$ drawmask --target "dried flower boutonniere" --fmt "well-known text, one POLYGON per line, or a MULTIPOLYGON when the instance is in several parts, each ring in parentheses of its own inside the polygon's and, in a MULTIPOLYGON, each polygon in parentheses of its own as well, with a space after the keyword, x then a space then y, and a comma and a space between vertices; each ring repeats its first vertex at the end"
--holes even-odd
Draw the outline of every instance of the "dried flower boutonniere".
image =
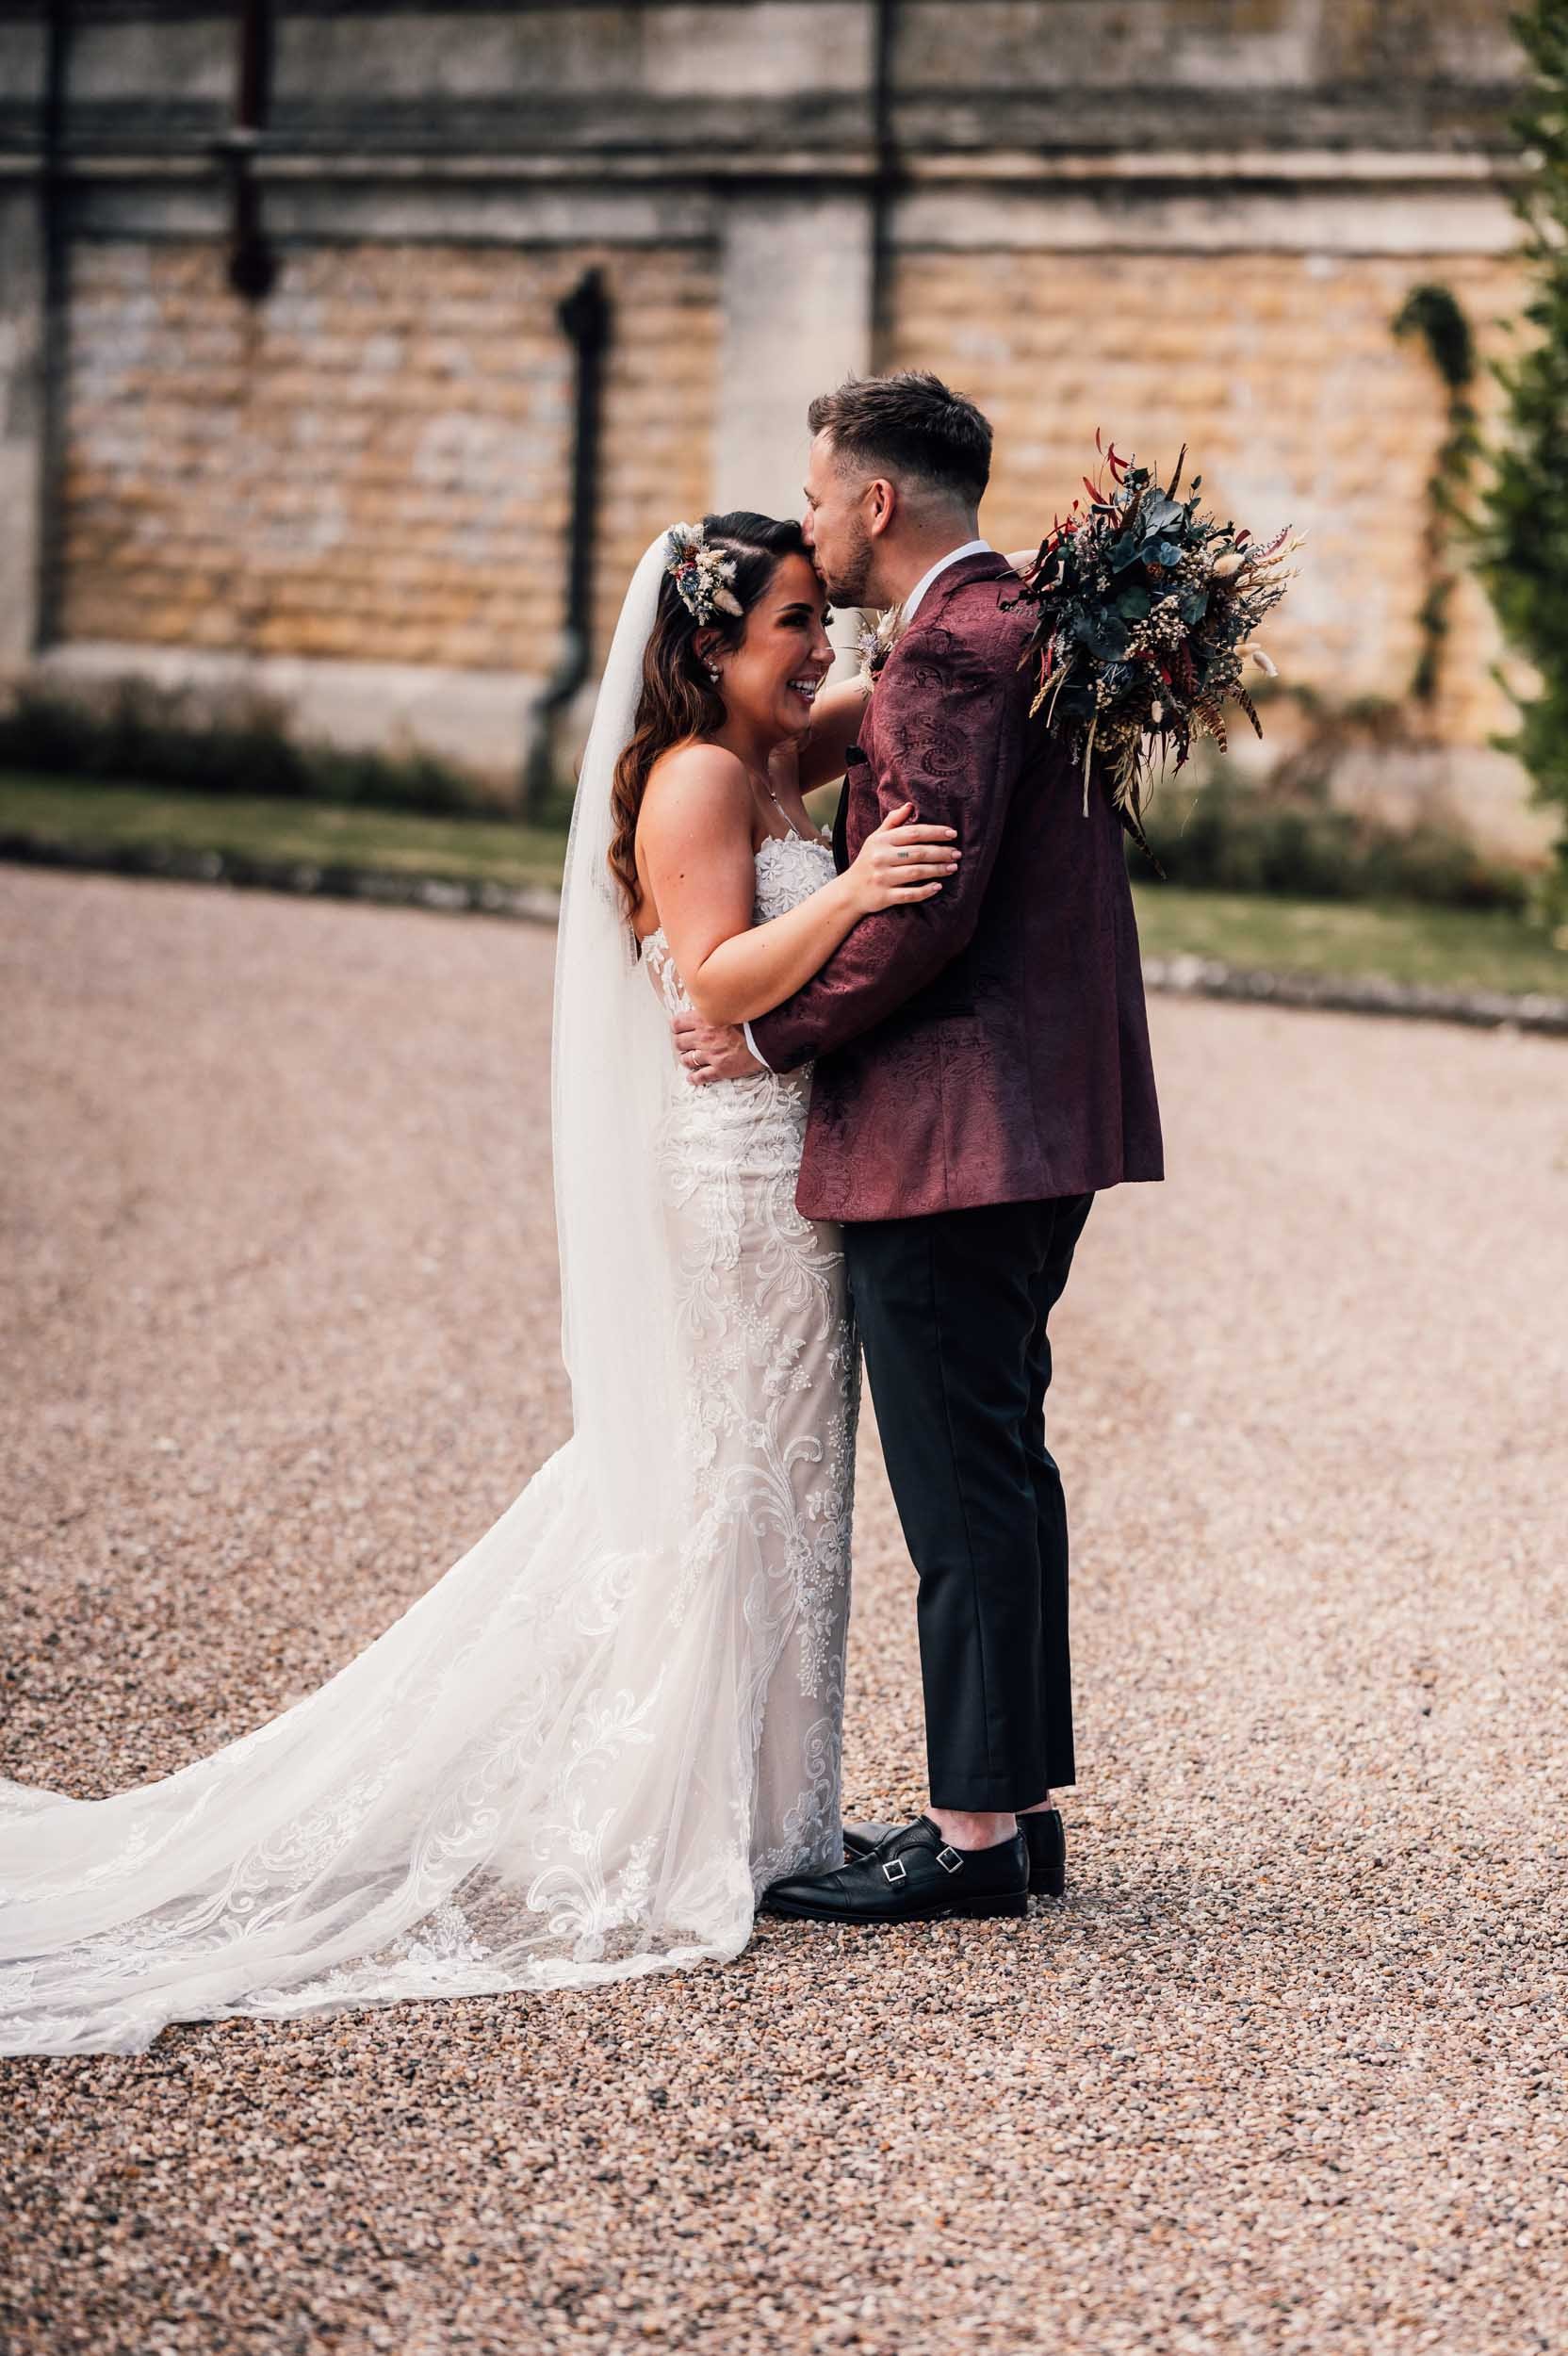
POLYGON ((857 683, 869 695, 903 631, 904 620, 902 605, 880 612, 874 624, 863 624, 857 640, 857 650, 861 660, 857 683))

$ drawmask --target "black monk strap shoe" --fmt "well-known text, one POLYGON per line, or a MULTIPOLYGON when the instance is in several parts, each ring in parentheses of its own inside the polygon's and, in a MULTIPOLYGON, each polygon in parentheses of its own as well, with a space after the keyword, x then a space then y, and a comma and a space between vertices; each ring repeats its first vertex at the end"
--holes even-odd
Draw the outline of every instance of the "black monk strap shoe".
POLYGON ((938 1826, 923 1815, 911 1824, 890 1832, 879 1847, 838 1869, 773 1884, 764 1894, 763 1908, 771 1914, 820 1922, 869 1925, 964 1917, 1023 1916, 1027 1909, 1028 1854, 1021 1835, 980 1851, 957 1851, 947 1844, 938 1826))
MULTIPOLYGON (((1029 1858, 1029 1894, 1060 1897, 1065 1894, 1066 1841, 1061 1813, 1054 1808, 1019 1815, 1018 1822, 1026 1841, 1029 1858)), ((872 1823, 843 1827, 843 1840, 847 1861, 853 1862, 879 1849, 901 1826, 872 1823)))

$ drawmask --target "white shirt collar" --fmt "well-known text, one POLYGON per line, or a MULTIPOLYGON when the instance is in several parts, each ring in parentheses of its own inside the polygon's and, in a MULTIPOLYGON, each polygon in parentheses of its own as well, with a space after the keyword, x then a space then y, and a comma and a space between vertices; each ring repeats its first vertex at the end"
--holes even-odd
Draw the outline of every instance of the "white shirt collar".
POLYGON ((983 538, 975 538, 951 550, 939 559, 925 573, 904 602, 902 610, 904 622, 907 625, 926 592, 940 574, 958 562, 979 553, 992 552, 990 544, 983 538))

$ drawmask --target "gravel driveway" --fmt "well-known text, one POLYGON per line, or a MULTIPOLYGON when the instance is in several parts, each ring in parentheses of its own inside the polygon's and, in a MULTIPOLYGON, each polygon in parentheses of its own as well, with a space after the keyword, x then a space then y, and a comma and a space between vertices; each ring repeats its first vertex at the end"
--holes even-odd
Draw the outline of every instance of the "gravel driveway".
MULTIPOLYGON (((0 2346, 8 2351, 481 2351, 1063 2350, 1066 2356, 1348 2351, 1516 2356, 1568 2341, 1564 1554, 1568 1552, 1568 1049, 1546 1040, 1168 1001, 1154 1011, 1173 1182, 1098 1205, 1061 1317, 1054 1434, 1073 1501, 1082 1785, 1070 1800, 1070 1899, 1024 1922, 851 1935, 769 1922, 735 1967, 595 1992, 172 2031, 139 2059, 0 2064, 10 2202, 0 2246, 0 2346)), ((564 1432, 545 1090, 553 937, 505 924, 0 870, 4 996, 4 1773, 92 1795, 173 1769, 309 1691, 417 1595, 497 1513, 564 1432)), ((851 1674, 850 1801, 878 1814, 923 1796, 910 1578, 868 1434, 851 1674)))

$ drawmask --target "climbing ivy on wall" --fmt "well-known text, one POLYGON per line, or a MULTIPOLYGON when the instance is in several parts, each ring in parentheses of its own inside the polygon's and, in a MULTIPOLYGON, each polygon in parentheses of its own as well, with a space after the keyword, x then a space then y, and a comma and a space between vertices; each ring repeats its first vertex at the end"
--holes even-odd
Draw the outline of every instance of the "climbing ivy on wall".
POLYGON ((1426 282, 1413 287, 1393 322, 1394 334, 1402 338, 1419 335, 1446 390, 1446 430, 1428 483, 1428 515, 1424 536, 1424 593, 1418 612, 1419 649, 1411 683, 1411 695, 1419 705, 1432 706, 1438 694, 1444 647, 1449 627, 1448 609, 1458 578, 1454 543, 1469 528, 1468 492, 1479 443, 1476 408, 1471 395, 1477 368, 1474 336, 1462 308, 1448 287, 1426 282))
POLYGON ((1519 725, 1507 744, 1531 774, 1539 798, 1561 808, 1558 881, 1568 898, 1568 0, 1537 0, 1514 19, 1514 30, 1531 70, 1531 87, 1515 123, 1528 169, 1515 202, 1524 224, 1523 255, 1533 284, 1525 318, 1535 332, 1527 348, 1498 369, 1507 398, 1507 417, 1481 501, 1480 570, 1510 644, 1532 663, 1540 680, 1536 691, 1516 693, 1519 725))

